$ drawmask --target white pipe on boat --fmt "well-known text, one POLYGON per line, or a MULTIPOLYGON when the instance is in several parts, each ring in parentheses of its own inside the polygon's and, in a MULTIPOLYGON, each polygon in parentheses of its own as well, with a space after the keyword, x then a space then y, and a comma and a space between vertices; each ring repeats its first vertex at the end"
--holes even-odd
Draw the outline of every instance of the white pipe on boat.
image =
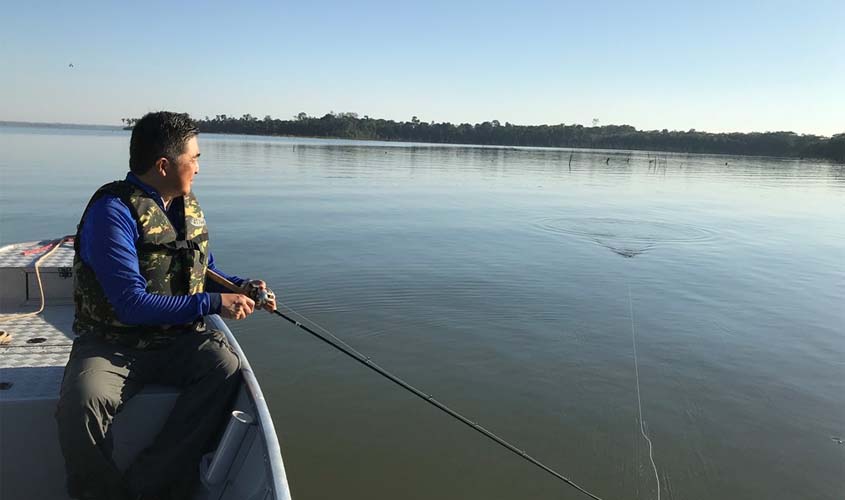
POLYGON ((232 415, 219 444, 203 476, 205 484, 210 485, 215 485, 220 483, 225 479, 238 452, 242 443, 247 430, 255 421, 253 417, 249 414, 241 411, 235 410, 232 415))

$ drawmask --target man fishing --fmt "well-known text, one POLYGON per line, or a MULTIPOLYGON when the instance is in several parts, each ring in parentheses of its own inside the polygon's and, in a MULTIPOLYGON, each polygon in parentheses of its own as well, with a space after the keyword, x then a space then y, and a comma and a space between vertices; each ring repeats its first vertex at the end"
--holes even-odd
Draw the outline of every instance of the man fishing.
MULTIPOLYGON (((257 306, 246 290, 266 290, 265 282, 229 276, 216 268, 209 246, 205 217, 190 187, 199 169, 198 128, 186 113, 156 112, 145 115, 133 128, 130 144, 130 171, 124 180, 106 184, 95 192, 82 216, 75 239, 74 275, 75 339, 65 371, 56 415, 60 442, 66 464, 68 492, 72 498, 93 499, 189 498, 198 481, 198 466, 201 456, 212 449, 229 412, 240 381, 239 362, 222 332, 207 329, 202 317, 211 313, 238 320, 248 317, 257 306), (160 433, 123 473, 113 462, 110 426, 116 414, 146 383, 180 387, 181 393, 160 433), (206 278, 209 269, 244 289, 244 293, 232 293, 206 278)), ((274 312, 276 302, 271 296, 262 307, 274 312)))

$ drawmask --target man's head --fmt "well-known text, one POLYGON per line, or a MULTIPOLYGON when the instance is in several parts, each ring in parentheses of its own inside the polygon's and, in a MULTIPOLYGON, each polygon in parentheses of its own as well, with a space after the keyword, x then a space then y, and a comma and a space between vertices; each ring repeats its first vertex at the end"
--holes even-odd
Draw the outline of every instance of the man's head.
POLYGON ((182 196, 190 192, 193 177, 198 171, 199 150, 197 140, 198 129, 196 123, 186 114, 182 114, 162 111, 147 114, 138 121, 133 128, 130 144, 130 170, 145 182, 158 190, 166 202, 177 196, 182 196))

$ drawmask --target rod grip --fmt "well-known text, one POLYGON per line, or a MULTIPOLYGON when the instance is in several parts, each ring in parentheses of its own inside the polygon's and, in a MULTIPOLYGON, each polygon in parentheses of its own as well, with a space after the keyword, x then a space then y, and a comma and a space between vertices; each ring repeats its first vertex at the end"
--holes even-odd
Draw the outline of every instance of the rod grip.
POLYGON ((211 269, 206 269, 206 276, 213 281, 230 290, 236 293, 243 293, 243 289, 222 276, 211 269))

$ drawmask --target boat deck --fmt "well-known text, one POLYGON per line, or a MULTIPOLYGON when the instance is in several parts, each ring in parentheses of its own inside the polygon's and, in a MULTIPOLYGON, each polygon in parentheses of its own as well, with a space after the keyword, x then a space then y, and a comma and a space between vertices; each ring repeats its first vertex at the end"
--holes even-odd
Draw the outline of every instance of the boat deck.
POLYGON ((53 307, 46 314, 47 318, 40 316, 17 319, 0 324, 0 329, 7 331, 13 336, 10 345, 0 346, 0 384, 4 384, 0 395, 0 399, 14 399, 19 400, 58 397, 64 367, 68 359, 72 343, 71 325, 73 314, 72 306, 53 307))

